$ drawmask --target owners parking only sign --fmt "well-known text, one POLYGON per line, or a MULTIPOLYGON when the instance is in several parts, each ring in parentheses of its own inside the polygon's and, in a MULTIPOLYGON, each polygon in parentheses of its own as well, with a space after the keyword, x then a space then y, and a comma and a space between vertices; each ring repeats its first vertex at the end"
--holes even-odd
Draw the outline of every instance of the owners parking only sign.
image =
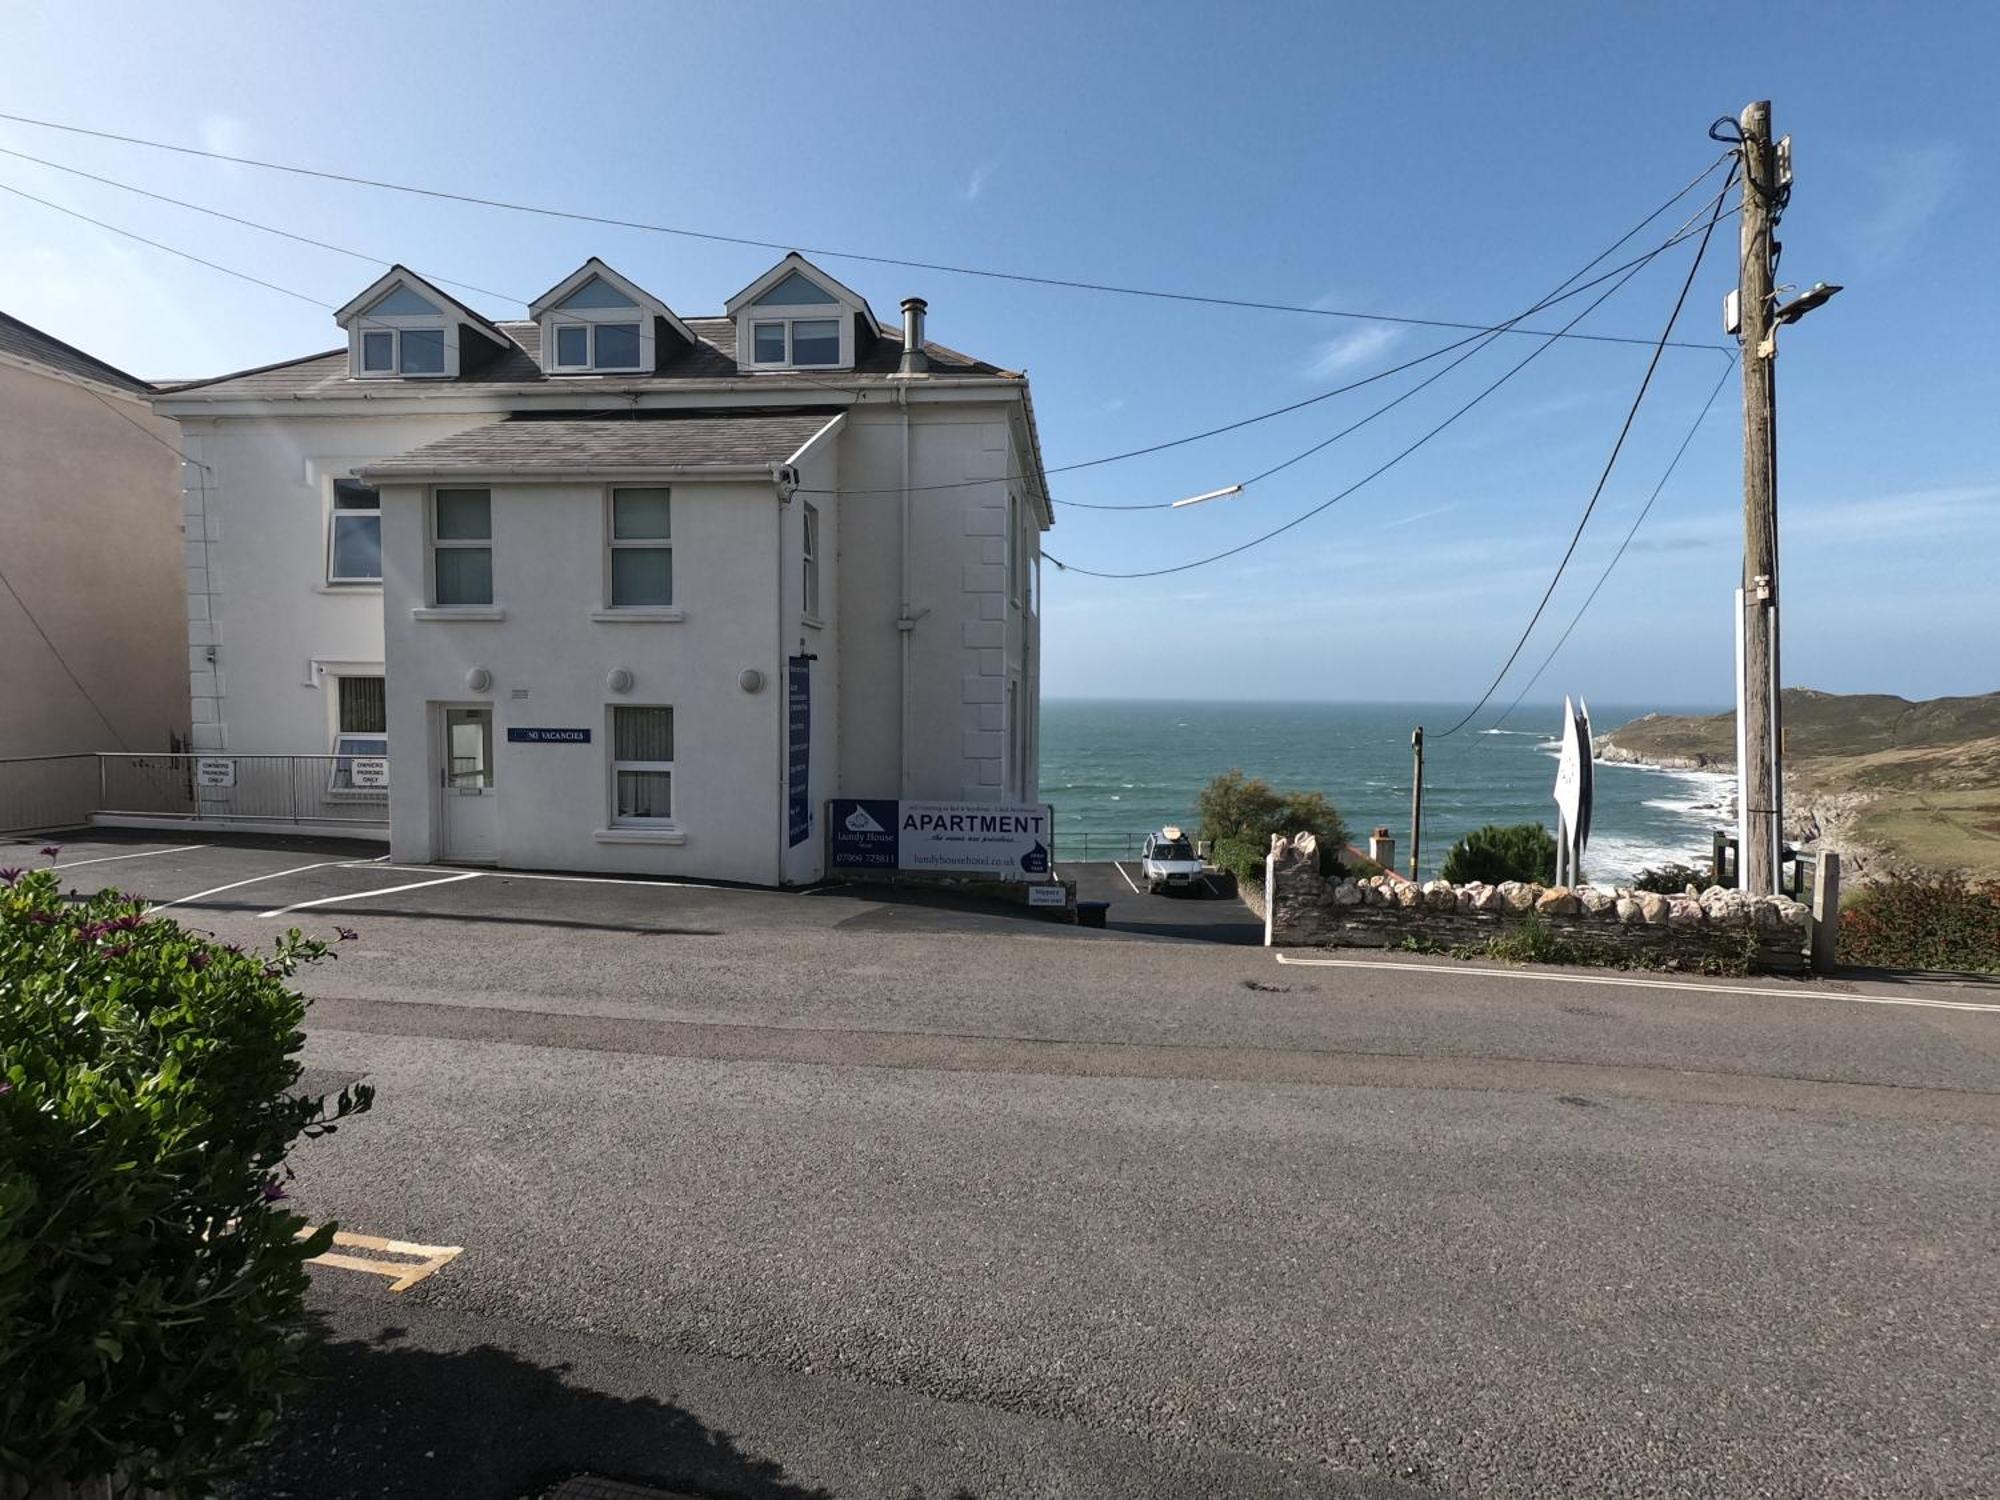
POLYGON ((830 860, 834 869, 982 874, 1011 879, 1041 879, 1049 873, 1053 818, 1047 804, 1011 805, 976 803, 899 801, 884 799, 834 799, 830 809, 830 860))

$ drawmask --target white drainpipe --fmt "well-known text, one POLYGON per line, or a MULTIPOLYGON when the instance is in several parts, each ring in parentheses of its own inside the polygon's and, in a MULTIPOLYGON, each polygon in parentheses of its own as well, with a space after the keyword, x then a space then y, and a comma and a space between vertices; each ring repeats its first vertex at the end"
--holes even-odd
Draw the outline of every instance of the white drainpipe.
POLYGON ((912 634, 915 622, 912 617, 911 580, 912 559, 911 532, 913 510, 911 492, 911 420, 907 389, 898 387, 897 397, 901 412, 901 462, 899 607, 896 625, 899 636, 899 688, 900 692, 899 755, 899 796, 906 799, 911 795, 910 756, 912 700, 912 634))

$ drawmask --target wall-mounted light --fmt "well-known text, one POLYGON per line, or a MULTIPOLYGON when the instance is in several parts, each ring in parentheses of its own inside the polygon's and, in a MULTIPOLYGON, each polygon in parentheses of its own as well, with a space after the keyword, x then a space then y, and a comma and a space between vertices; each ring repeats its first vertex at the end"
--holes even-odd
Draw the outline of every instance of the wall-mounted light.
POLYGON ((493 681, 492 672, 482 667, 475 667, 468 670, 465 679, 467 689, 473 692, 484 693, 490 689, 493 681))
POLYGON ((635 681, 633 673, 624 667, 613 668, 607 675, 606 682, 609 691, 622 694, 631 690, 635 681))
POLYGON ((743 691, 754 694, 760 691, 764 683, 764 675, 759 669, 749 668, 742 671, 739 677, 739 684, 743 691))

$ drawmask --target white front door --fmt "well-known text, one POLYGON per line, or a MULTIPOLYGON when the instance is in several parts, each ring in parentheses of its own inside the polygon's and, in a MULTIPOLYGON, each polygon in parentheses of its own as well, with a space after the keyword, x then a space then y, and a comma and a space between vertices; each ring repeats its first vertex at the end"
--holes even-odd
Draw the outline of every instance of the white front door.
POLYGON ((489 706, 438 706, 438 737, 442 859, 454 862, 491 863, 497 859, 497 809, 493 770, 493 709, 489 706))

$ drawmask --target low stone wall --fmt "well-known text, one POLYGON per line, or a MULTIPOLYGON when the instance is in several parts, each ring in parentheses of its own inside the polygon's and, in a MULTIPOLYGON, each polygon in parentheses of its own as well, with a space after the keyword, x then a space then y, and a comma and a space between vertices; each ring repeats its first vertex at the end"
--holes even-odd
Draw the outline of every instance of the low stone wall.
POLYGON ((1386 877, 1332 880, 1319 875, 1315 837, 1304 833, 1294 838, 1275 836, 1267 863, 1267 943, 1277 946, 1395 947, 1410 939, 1443 947, 1482 944, 1535 913, 1553 934, 1580 945, 1619 953, 1665 966, 1699 967, 1718 961, 1764 970, 1795 971, 1805 968, 1809 934, 1809 908, 1782 896, 1756 897, 1719 887, 1674 896, 1580 886, 1573 889, 1519 883, 1454 885, 1440 880, 1419 885, 1386 877))

